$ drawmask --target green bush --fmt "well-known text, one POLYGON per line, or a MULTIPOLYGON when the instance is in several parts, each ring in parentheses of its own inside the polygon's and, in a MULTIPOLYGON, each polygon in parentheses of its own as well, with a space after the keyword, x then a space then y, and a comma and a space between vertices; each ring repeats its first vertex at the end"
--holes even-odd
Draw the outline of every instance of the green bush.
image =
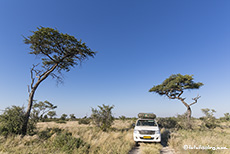
POLYGON ((57 120, 54 122, 59 123, 64 123, 65 125, 66 121, 64 120, 57 120))
POLYGON ((81 148, 81 152, 88 153, 89 153, 90 145, 84 142, 82 139, 73 137, 72 134, 72 133, 67 132, 63 132, 59 134, 54 138, 52 145, 53 144, 54 147, 63 151, 67 153, 72 153, 77 149, 81 148))
POLYGON ((157 121, 158 125, 162 128, 166 128, 169 129, 174 128, 178 128, 178 123, 175 117, 167 117, 165 118, 158 118, 157 121))
POLYGON ((84 117, 80 119, 79 119, 78 123, 81 124, 90 124, 90 118, 86 118, 88 117, 86 116, 84 117))
MULTIPOLYGON (((7 107, 2 115, 0 115, 0 134, 4 136, 15 134, 22 134, 22 127, 24 120, 25 114, 24 107, 14 106, 10 107, 7 107)), ((27 129, 29 134, 34 132, 34 131, 36 124, 36 120, 32 119, 30 119, 28 124, 28 128, 27 129)))
POLYGON ((216 128, 218 126, 217 123, 215 116, 214 118, 214 113, 217 112, 213 109, 211 109, 205 108, 207 109, 202 109, 202 112, 206 115, 203 117, 199 119, 202 119, 202 124, 201 128, 205 128, 212 129, 216 128))
POLYGON ((112 115, 112 110, 114 107, 115 106, 111 106, 107 105, 107 106, 103 104, 102 106, 98 106, 99 108, 99 110, 92 108, 92 112, 91 117, 94 124, 101 129, 101 130, 106 131, 110 128, 114 120, 114 117, 112 115))
POLYGON ((37 133, 37 134, 41 140, 42 139, 47 140, 49 138, 54 134, 57 133, 58 134, 62 132, 63 132, 63 130, 59 128, 46 128, 46 129, 37 133))

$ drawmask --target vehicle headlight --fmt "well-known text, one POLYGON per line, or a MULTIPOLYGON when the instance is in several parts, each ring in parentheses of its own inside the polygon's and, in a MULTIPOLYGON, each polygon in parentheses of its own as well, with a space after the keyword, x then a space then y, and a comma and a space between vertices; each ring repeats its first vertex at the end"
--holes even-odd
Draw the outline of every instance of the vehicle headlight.
POLYGON ((159 134, 160 134, 160 130, 158 130, 154 133, 159 134))
POLYGON ((138 131, 138 130, 134 130, 134 134, 140 133, 138 131))

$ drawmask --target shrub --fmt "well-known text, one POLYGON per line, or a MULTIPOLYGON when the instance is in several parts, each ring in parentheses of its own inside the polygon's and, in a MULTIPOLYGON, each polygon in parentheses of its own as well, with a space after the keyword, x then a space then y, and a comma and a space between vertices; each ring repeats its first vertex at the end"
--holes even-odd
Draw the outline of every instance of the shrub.
POLYGON ((63 132, 59 134, 54 138, 53 145, 54 147, 63 151, 67 153, 73 153, 74 150, 79 148, 83 149, 84 153, 89 153, 89 151, 90 145, 84 142, 82 139, 73 137, 72 134, 72 133, 67 132, 63 132))
MULTIPOLYGON (((12 134, 22 134, 22 127, 25 117, 24 119, 25 115, 24 107, 14 106, 10 107, 7 107, 2 115, 0 115, 0 134, 6 136, 12 134)), ((32 119, 30 119, 28 125, 28 133, 33 133, 36 125, 36 120, 32 119)))
POLYGON ((64 114, 62 114, 60 118, 62 120, 66 120, 66 119, 68 115, 64 114))
POLYGON ((176 119, 177 118, 171 117, 168 117, 164 118, 158 118, 157 123, 158 121, 158 124, 160 127, 169 129, 172 128, 177 128, 178 127, 178 123, 176 119))
POLYGON ((127 118, 124 116, 120 116, 119 119, 123 121, 125 121, 127 118))
POLYGON ((76 118, 74 114, 70 114, 69 116, 71 121, 77 120, 76 119, 76 118))
POLYGON ((46 129, 37 133, 37 135, 38 135, 40 139, 44 139, 45 140, 49 138, 54 134, 57 133, 58 134, 62 132, 63 132, 63 130, 59 128, 46 128, 46 129))
POLYGON ((58 123, 66 123, 66 121, 64 120, 58 120, 54 122, 58 123))
POLYGON ((178 124, 177 123, 177 128, 182 129, 193 129, 193 126, 194 120, 192 117, 188 123, 187 117, 187 113, 185 113, 181 115, 178 114, 176 119, 178 124))
POLYGON ((90 120, 91 119, 87 118, 87 116, 84 117, 80 119, 79 119, 78 123, 81 124, 90 124, 90 120))
POLYGON ((94 124, 101 129, 101 130, 106 131, 110 128, 114 120, 114 117, 112 115, 112 110, 114 107, 115 106, 111 106, 107 105, 107 106, 103 104, 102 106, 98 106, 99 108, 99 110, 92 108, 92 112, 91 117, 94 124))
POLYGON ((202 119, 202 128, 206 128, 211 129, 215 128, 219 125, 216 124, 216 118, 214 117, 214 113, 217 112, 213 109, 209 110, 211 109, 205 108, 207 109, 202 109, 202 112, 206 115, 200 119, 202 119))

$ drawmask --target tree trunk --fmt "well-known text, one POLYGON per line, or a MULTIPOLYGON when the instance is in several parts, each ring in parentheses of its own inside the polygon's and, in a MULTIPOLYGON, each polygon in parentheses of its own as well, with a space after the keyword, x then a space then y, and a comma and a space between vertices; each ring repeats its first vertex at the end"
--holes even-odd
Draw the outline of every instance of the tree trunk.
POLYGON ((29 119, 30 114, 32 107, 33 103, 33 99, 35 92, 36 89, 32 89, 30 93, 29 98, 27 110, 25 114, 24 121, 22 128, 22 135, 26 135, 27 131, 27 127, 29 119))
POLYGON ((190 130, 191 126, 190 121, 192 112, 191 109, 190 105, 189 105, 185 102, 183 98, 179 98, 177 99, 181 100, 182 103, 186 106, 187 110, 187 121, 188 127, 190 130))
POLYGON ((46 70, 48 71, 40 78, 38 80, 34 86, 33 86, 29 95, 29 98, 27 110, 25 114, 24 120, 22 128, 22 135, 26 135, 27 131, 28 121, 29 121, 30 113, 32 108, 34 95, 36 90, 40 83, 46 79, 49 75, 52 71, 53 72, 58 65, 57 62, 56 64, 52 66, 50 70, 46 70))
POLYGON ((191 128, 191 123, 190 123, 192 111, 191 112, 191 107, 189 106, 187 106, 187 118, 188 124, 188 128, 191 128))

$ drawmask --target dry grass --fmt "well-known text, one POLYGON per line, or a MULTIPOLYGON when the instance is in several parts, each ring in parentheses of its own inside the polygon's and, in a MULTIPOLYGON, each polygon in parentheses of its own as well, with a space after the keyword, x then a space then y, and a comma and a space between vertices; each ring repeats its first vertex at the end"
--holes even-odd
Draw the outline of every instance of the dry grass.
POLYGON ((160 154, 160 150, 162 149, 162 145, 159 143, 140 143, 140 146, 141 154, 160 154))
POLYGON ((202 131, 197 129, 195 130, 188 130, 190 131, 184 130, 180 130, 172 133, 169 142, 169 146, 175 149, 177 153, 186 154, 229 154, 230 152, 230 144, 229 146, 230 140, 230 128, 226 128, 222 129, 218 127, 212 130, 204 130, 202 131), (189 145, 192 147, 196 146, 197 147, 201 146, 218 147, 226 147, 229 149, 225 150, 213 150, 211 149, 207 150, 197 149, 189 150, 185 150, 183 149, 184 145, 189 145))
MULTIPOLYGON (((64 124, 60 124, 53 122, 46 122, 38 123, 38 127, 39 131, 45 130, 47 128, 60 128, 71 132, 74 137, 79 138, 91 145, 90 146, 89 153, 92 154, 126 154, 133 148, 134 144, 132 136, 133 130, 128 129, 132 121, 120 121, 115 121, 113 127, 115 129, 108 132, 104 132, 97 128, 92 125, 79 125, 77 121, 72 122, 72 121, 68 122, 64 124)), ((50 141, 41 142, 41 141, 37 135, 33 136, 25 136, 23 139, 19 136, 13 137, 9 137, 6 139, 2 137, 0 139, 0 153, 38 153, 36 154, 45 153, 50 153, 61 154, 65 152, 55 150, 53 147, 46 143, 50 141)), ((77 154, 83 153, 80 148, 76 151, 75 149, 74 153, 79 153, 77 154)))

